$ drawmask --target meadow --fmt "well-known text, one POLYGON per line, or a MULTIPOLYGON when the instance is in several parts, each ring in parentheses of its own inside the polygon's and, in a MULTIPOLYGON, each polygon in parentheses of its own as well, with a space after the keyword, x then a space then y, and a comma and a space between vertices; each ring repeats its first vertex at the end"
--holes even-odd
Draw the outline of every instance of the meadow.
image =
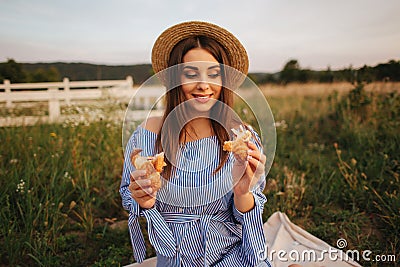
MULTIPOLYGON (((400 257, 400 133, 400 84, 373 84, 365 85, 337 84, 303 85, 281 87, 261 87, 274 114, 277 133, 277 149, 273 165, 267 177, 265 192, 268 198, 264 214, 264 221, 276 210, 284 211, 293 222, 335 247, 339 238, 347 239, 347 249, 372 251, 371 259, 377 255, 394 255, 398 261, 400 257)), ((119 266, 133 262, 131 246, 126 226, 128 214, 123 210, 118 192, 123 161, 123 150, 121 144, 122 121, 117 120, 109 121, 100 119, 93 121, 68 121, 62 124, 45 124, 30 126, 0 128, 0 253, 0 266, 119 266)), ((390 262, 361 261, 362 266, 396 266, 392 256, 390 262)), ((149 247, 147 256, 154 256, 154 251, 149 247)))

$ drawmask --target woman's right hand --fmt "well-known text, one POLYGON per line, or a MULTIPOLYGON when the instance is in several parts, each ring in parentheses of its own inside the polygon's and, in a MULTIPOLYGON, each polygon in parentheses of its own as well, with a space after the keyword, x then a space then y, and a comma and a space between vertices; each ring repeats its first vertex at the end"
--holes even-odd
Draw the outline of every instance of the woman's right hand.
POLYGON ((145 170, 136 170, 131 172, 129 189, 131 193, 132 198, 138 203, 140 207, 148 209, 154 207, 156 199, 156 191, 151 186, 151 182, 148 178, 145 170))

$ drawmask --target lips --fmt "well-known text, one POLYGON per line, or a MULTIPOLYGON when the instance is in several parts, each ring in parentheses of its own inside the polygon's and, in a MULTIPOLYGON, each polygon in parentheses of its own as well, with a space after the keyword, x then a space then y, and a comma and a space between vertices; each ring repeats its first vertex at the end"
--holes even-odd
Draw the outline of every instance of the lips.
POLYGON ((193 94, 194 97, 196 101, 201 102, 199 103, 204 103, 208 102, 211 98, 212 94, 193 94))

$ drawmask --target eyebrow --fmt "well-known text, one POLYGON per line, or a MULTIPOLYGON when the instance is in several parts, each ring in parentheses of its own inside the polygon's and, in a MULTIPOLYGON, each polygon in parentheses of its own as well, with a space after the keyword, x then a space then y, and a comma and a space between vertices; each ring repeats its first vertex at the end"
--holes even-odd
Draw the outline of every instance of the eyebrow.
MULTIPOLYGON (((198 67, 192 66, 185 66, 184 69, 189 68, 187 69, 198 70, 198 67)), ((221 66, 219 65, 216 65, 208 67, 208 69, 220 68, 219 67, 221 66)))

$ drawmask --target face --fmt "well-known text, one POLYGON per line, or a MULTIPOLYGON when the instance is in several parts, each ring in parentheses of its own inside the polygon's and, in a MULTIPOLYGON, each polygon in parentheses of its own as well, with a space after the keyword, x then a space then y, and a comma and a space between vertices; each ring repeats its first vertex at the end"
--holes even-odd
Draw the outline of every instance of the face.
POLYGON ((183 71, 181 76, 182 90, 186 100, 189 100, 191 105, 198 111, 209 111, 211 108, 219 98, 222 90, 221 68, 219 63, 208 51, 201 48, 195 48, 188 51, 183 58, 183 71))

